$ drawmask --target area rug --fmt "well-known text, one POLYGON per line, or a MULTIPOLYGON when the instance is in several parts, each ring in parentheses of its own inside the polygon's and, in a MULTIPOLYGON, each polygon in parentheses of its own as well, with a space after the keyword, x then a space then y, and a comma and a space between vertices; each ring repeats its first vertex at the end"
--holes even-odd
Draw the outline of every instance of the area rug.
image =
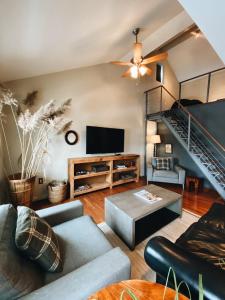
POLYGON ((142 279, 149 280, 155 282, 155 272, 149 268, 146 264, 144 260, 144 250, 146 245, 148 241, 151 237, 160 235, 165 237, 173 242, 194 222, 198 221, 198 216, 192 214, 184 210, 181 218, 178 218, 164 227, 142 242, 138 245, 136 247, 134 251, 131 251, 125 244, 111 229, 105 222, 98 224, 99 228, 102 230, 109 241, 114 247, 119 247, 127 254, 131 261, 132 266, 131 275, 131 279, 142 279))

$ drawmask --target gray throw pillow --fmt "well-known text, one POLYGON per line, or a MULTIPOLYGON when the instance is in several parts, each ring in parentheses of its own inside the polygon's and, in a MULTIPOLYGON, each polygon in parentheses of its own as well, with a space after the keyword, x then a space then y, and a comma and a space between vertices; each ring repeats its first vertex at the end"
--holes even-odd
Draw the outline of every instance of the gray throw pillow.
POLYGON ((44 274, 40 268, 35 264, 31 261, 22 256, 16 247, 15 242, 15 234, 17 218, 17 213, 13 206, 9 204, 0 205, 0 300, 16 299, 25 295, 41 287, 44 283, 44 274))
POLYGON ((55 234, 50 226, 46 221, 42 219, 31 209, 22 205, 17 207, 18 214, 15 240, 18 248, 20 250, 29 258, 37 262, 45 271, 52 272, 58 272, 62 271, 62 261, 60 255, 60 251, 57 238, 55 234))

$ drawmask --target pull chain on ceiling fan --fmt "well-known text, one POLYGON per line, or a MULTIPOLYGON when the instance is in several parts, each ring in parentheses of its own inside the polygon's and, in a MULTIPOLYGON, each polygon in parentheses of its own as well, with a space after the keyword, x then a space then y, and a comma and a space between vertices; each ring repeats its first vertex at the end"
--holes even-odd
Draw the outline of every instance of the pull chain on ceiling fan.
POLYGON ((112 61, 111 63, 117 65, 125 66, 129 66, 130 67, 127 71, 122 74, 122 77, 131 77, 136 79, 141 77, 145 75, 150 76, 152 75, 152 69, 146 66, 146 65, 159 61, 164 60, 167 58, 168 54, 165 52, 148 58, 144 59, 142 55, 142 43, 138 42, 138 35, 140 31, 140 28, 135 28, 132 33, 135 35, 135 40, 136 38, 133 48, 133 58, 129 61, 131 62, 112 61))

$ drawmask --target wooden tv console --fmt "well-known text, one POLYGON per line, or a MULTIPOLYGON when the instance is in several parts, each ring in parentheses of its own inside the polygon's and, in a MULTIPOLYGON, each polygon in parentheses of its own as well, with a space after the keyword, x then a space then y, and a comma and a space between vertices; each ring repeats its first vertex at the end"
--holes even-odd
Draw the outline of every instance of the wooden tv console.
POLYGON ((70 198, 74 198, 75 196, 102 189, 107 188, 111 189, 115 186, 126 183, 134 181, 139 182, 140 166, 140 156, 135 154, 128 154, 126 155, 97 156, 90 157, 74 158, 68 159, 68 175, 70 186, 70 198), (107 166, 107 170, 97 172, 93 171, 92 167, 99 164, 103 164, 107 166), (84 190, 79 190, 78 188, 85 185, 89 185, 90 187, 84 190), (125 168, 120 168, 116 166, 121 164, 125 165, 125 168), (80 171, 84 171, 86 174, 79 174, 80 171))

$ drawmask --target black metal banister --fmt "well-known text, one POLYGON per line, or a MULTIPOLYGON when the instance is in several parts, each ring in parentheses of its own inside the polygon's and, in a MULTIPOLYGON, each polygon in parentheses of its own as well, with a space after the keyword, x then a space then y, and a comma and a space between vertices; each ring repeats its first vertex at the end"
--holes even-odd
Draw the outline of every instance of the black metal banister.
MULTIPOLYGON (((212 135, 198 120, 189 110, 180 103, 180 100, 178 100, 169 92, 167 88, 166 89, 163 85, 159 85, 159 86, 153 88, 146 91, 145 92, 145 93, 147 97, 148 93, 160 88, 161 89, 160 106, 160 112, 162 112, 162 89, 164 89, 174 100, 178 105, 178 107, 186 113, 187 113, 188 117, 188 124, 189 128, 191 124, 191 120, 193 120, 209 138, 224 152, 225 152, 225 147, 213 136, 212 135)), ((190 141, 187 142, 190 143, 190 141)), ((190 135, 189 138, 190 140, 190 135)))

